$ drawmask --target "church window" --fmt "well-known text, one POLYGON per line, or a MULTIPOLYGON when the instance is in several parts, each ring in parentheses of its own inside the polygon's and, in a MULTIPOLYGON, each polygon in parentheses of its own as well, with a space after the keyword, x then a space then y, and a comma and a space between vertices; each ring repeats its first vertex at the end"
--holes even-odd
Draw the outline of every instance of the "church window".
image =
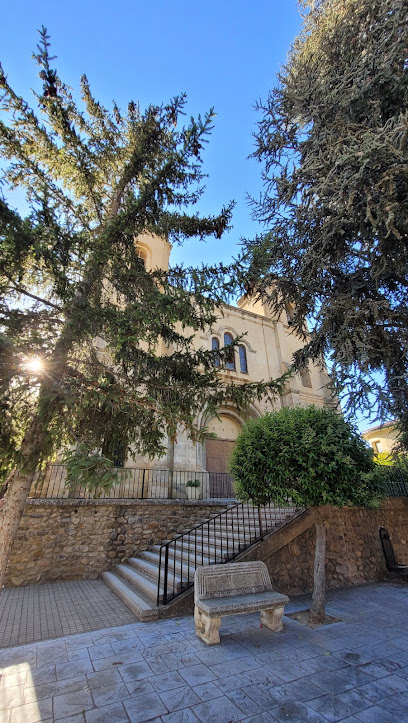
POLYGON ((295 311, 294 306, 290 304, 289 304, 285 306, 285 309, 287 317, 287 321, 289 326, 293 324, 295 311))
POLYGON ((305 368, 305 369, 300 370, 300 373, 302 384, 305 387, 312 388, 312 384, 311 377, 309 370, 305 368))
MULTIPOLYGON (((212 351, 219 350, 220 344, 219 345, 219 340, 217 337, 213 337, 212 340, 212 351)), ((220 365, 220 360, 218 355, 217 354, 214 358, 214 363, 213 361, 214 366, 218 368, 220 365)))
MULTIPOLYGON (((235 371, 235 355, 234 350, 235 349, 231 348, 226 355, 225 368, 228 370, 235 371)), ((224 346, 226 347, 232 345, 233 339, 232 335, 229 333, 224 333, 224 346)))
POLYGON ((239 348, 239 350, 240 372, 246 374, 248 373, 246 349, 244 345, 239 345, 238 350, 239 348))
POLYGON ((146 252, 138 247, 136 249, 136 254, 139 259, 143 262, 144 266, 146 265, 147 256, 146 252))

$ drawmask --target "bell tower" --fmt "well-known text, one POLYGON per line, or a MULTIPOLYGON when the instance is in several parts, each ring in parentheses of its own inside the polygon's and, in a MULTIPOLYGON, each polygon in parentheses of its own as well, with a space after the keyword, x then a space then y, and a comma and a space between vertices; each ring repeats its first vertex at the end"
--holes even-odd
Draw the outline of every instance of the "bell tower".
POLYGON ((150 233, 146 232, 139 235, 135 238, 135 244, 138 256, 143 260, 147 271, 151 271, 155 269, 161 269, 167 271, 169 267, 169 258, 172 246, 168 240, 150 233))

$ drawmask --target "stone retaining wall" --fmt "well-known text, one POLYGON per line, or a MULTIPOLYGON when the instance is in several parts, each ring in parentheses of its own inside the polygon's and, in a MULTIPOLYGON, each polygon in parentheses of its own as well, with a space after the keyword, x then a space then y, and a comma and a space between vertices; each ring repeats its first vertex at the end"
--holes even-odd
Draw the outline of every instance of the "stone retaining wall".
POLYGON ((225 509, 225 504, 218 502, 210 502, 154 500, 123 500, 115 502, 107 500, 50 500, 32 500, 27 504, 12 551, 6 578, 6 586, 15 586, 48 581, 96 578, 103 571, 152 545, 173 537, 225 509))
MULTIPOLYGON (((170 538, 215 515, 224 508, 221 502, 169 501, 165 500, 113 501, 67 500, 62 501, 34 500, 27 505, 12 552, 7 575, 7 586, 18 585, 56 580, 95 578, 102 572, 151 545, 170 538)), ((327 587, 337 587, 385 579, 386 571, 378 530, 380 526, 386 527, 390 533, 398 562, 408 564, 408 499, 388 499, 379 510, 326 508, 327 530, 327 587)), ((314 544, 313 518, 307 511, 243 554, 241 560, 262 559, 267 564, 275 589, 290 594, 308 592, 312 589, 314 544)))
MULTIPOLYGON (((408 564, 408 499, 386 499, 378 510, 371 510, 359 508, 342 508, 325 507, 327 534, 326 567, 327 587, 339 587, 381 580, 388 577, 378 529, 383 525, 391 535, 397 563, 408 564)), ((313 586, 313 574, 315 535, 313 519, 310 513, 306 512, 242 556, 244 560, 261 559, 266 563, 275 589, 287 594, 309 593, 313 586)))

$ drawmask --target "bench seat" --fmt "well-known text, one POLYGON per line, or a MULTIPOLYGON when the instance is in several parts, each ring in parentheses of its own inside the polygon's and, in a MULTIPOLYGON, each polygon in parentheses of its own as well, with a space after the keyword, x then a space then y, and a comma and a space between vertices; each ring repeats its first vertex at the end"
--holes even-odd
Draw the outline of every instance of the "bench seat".
POLYGON ((194 593, 195 607, 194 615, 196 635, 209 645, 220 643, 219 629, 221 622, 221 616, 247 613, 261 611, 261 624, 275 632, 283 629, 282 617, 284 610, 284 606, 289 600, 288 596, 273 591, 269 575, 265 564, 259 561, 243 563, 231 563, 198 567, 195 572, 195 589, 194 593))
POLYGON ((268 609, 286 604, 288 598, 284 595, 274 592, 264 592, 260 593, 253 593, 203 600, 197 602, 197 607, 211 617, 216 616, 255 612, 264 609, 268 609))

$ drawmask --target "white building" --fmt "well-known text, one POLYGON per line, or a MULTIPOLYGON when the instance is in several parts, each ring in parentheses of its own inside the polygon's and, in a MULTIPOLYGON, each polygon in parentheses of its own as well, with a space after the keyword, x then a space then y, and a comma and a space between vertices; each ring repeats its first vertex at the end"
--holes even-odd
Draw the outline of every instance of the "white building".
MULTIPOLYGON (((196 348, 212 349, 226 345, 235 337, 245 335, 227 369, 219 371, 220 375, 237 382, 269 380, 279 377, 290 365, 294 351, 300 347, 301 343, 291 330, 289 309, 278 318, 274 317, 267 306, 244 296, 238 302, 237 306, 225 305, 216 324, 204 334, 197 334, 196 348)), ((217 439, 207 439, 204 444, 193 444, 184 434, 180 434, 173 448, 169 443, 167 456, 150 462, 141 456, 127 462, 131 466, 166 469, 207 471, 213 473, 227 473, 227 461, 234 443, 245 419, 232 405, 226 405, 218 410, 219 417, 208 418, 204 409, 199 419, 200 426, 217 435, 217 439)), ((312 405, 323 406, 329 403, 330 395, 327 389, 328 377, 326 370, 310 364, 309 369, 293 377, 288 384, 285 394, 272 406, 268 399, 261 403, 254 402, 249 409, 249 415, 256 417, 281 406, 312 405)), ((171 245, 165 240, 147 234, 138 238, 137 247, 147 269, 159 268, 168 269, 171 245)))
MULTIPOLYGON (((252 402, 245 416, 230 403, 220 407, 216 417, 209 417, 204 408, 197 421, 199 427, 213 434, 200 443, 193 443, 181 429, 176 442, 167 444, 167 454, 152 460, 141 455, 129 453, 124 463, 127 472, 118 474, 121 481, 112 497, 187 497, 200 498, 233 496, 233 492, 228 472, 228 462, 232 449, 246 417, 259 417, 282 406, 313 405, 320 407, 330 403, 330 394, 327 388, 329 379, 325 368, 310 364, 308 370, 293 376, 288 382, 284 394, 272 403, 267 399, 262 402, 252 402), (200 488, 189 490, 185 483, 195 479, 200 480, 200 488)), ((232 359, 218 374, 238 384, 249 381, 267 381, 280 377, 290 366, 294 351, 302 345, 290 326, 291 311, 283 312, 278 319, 265 304, 244 296, 233 306, 225 304, 215 325, 204 334, 196 334, 195 348, 213 349, 227 345, 234 338, 244 336, 232 359)), ((167 240, 145 233, 137 238, 137 250, 148 271, 156 268, 168 270, 171 245, 167 240)), ((53 491, 51 496, 76 495, 65 488, 65 470, 60 464, 48 470, 42 491, 37 487, 34 496, 43 494, 46 489, 53 491)), ((109 354, 105 343, 100 338, 96 342, 100 355, 109 354)), ((169 350, 164 345, 157 353, 167 354, 169 350)))

